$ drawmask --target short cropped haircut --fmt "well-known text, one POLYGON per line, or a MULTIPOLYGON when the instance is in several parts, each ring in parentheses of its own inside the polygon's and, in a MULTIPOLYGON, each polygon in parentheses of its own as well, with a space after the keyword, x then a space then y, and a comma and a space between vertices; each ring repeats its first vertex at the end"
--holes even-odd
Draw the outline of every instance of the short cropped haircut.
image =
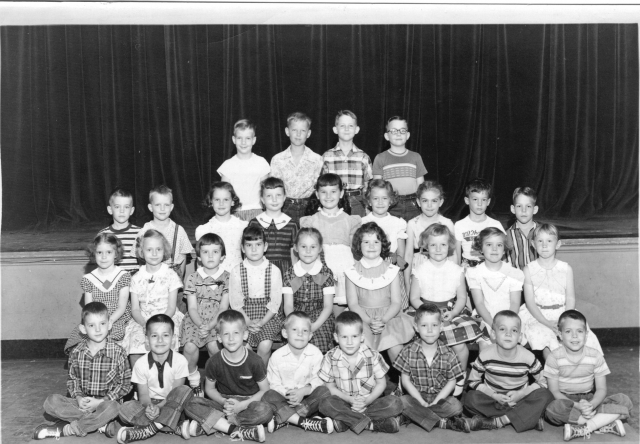
POLYGON ((360 327, 361 334, 363 330, 363 322, 361 317, 357 313, 350 311, 343 311, 335 320, 334 332, 339 335, 339 326, 351 326, 356 325, 360 327))
POLYGON ((387 121, 386 126, 385 126, 388 131, 389 129, 389 125, 391 122, 396 120, 405 122, 405 123, 407 127, 407 131, 409 131, 409 128, 407 119, 403 117, 397 115, 390 117, 387 121))
POLYGON ((534 240, 538 237, 540 233, 545 233, 549 235, 554 236, 559 240, 560 239, 559 232, 556 226, 552 224, 547 223, 543 223, 543 224, 538 225, 534 230, 532 237, 534 240))
POLYGON ((241 324, 243 330, 246 329, 246 321, 242 313, 238 311, 232 309, 228 309, 228 310, 221 312, 218 316, 216 329, 219 333, 223 323, 233 323, 237 322, 241 324))
POLYGON ((513 194, 512 199, 514 206, 516 202, 516 198, 521 195, 527 196, 527 197, 531 198, 535 206, 537 199, 537 194, 535 190, 533 188, 529 187, 518 187, 514 190, 513 194))
POLYGON ((290 114, 287 118, 287 127, 290 127, 293 122, 298 121, 302 121, 307 123, 308 129, 310 129, 312 121, 310 117, 304 113, 300 112, 295 112, 290 114))
POLYGON ((423 194, 428 191, 437 191, 440 195, 440 199, 444 199, 445 195, 443 187, 438 183, 434 181, 425 181, 419 185, 416 192, 417 199, 420 200, 423 194))
POLYGON ((254 133, 254 137, 255 135, 257 126, 254 122, 248 119, 240 119, 234 124, 233 131, 234 137, 238 130, 240 130, 251 129, 254 133))
POLYGON ((439 308, 435 304, 431 303, 423 303, 415 312, 414 317, 414 321, 417 325, 423 315, 428 314, 438 315, 438 319, 441 320, 441 312, 439 308))
POLYGON ((292 322, 293 318, 298 318, 304 320, 306 320, 310 326, 312 322, 311 319, 307 313, 303 311, 294 311, 287 315, 284 321, 283 326, 286 330, 292 322))
POLYGON ((561 328, 563 321, 567 319, 570 319, 582 322, 586 329, 587 323, 586 317, 578 311, 574 309, 570 309, 563 312, 560 316, 558 320, 558 328, 561 328))
POLYGON ((295 242, 296 246, 300 240, 303 236, 307 236, 314 237, 322 249, 323 239, 322 235, 319 230, 313 227, 304 227, 297 231, 295 242))
POLYGON ((174 322, 171 317, 165 314, 157 314, 152 316, 147 320, 146 325, 146 335, 149 335, 150 327, 155 324, 166 324, 170 325, 172 333, 174 332, 175 326, 174 322))
POLYGON ((500 236, 503 240, 504 247, 505 253, 513 248, 506 234, 497 228, 493 227, 487 227, 480 232, 474 239, 472 243, 472 249, 479 252, 482 252, 482 246, 485 240, 486 239, 493 236, 500 236))
POLYGON ((253 225, 255 226, 248 226, 243 230, 242 237, 242 242, 243 246, 246 242, 261 240, 266 243, 266 236, 262 227, 253 225))
POLYGON ((222 238, 218 235, 214 233, 207 233, 202 236, 196 243, 195 249, 197 257, 201 256, 200 255, 201 247, 207 245, 219 245, 221 248, 221 256, 226 256, 226 251, 224 242, 222 238))
POLYGON ((122 243, 118 237, 111 233, 101 233, 96 236, 91 243, 87 246, 86 251, 87 254, 91 263, 96 263, 95 259, 95 255, 97 250, 98 245, 102 244, 102 243, 110 245, 114 249, 115 253, 114 259, 114 263, 120 263, 124 255, 124 249, 122 243))
POLYGON ((116 197, 119 197, 130 198, 133 206, 133 196, 131 192, 127 189, 120 187, 116 187, 111 193, 109 199, 109 204, 111 204, 116 197))
POLYGON ((105 315, 108 319, 109 315, 108 309, 105 304, 101 302, 94 301, 84 305, 81 312, 81 323, 85 326, 85 322, 88 315, 105 315))
POLYGON ((339 110, 335 118, 335 122, 334 126, 337 127, 340 117, 345 116, 351 117, 355 122, 356 127, 357 125, 357 119, 356 114, 349 110, 339 110))
POLYGON ((495 331, 495 327, 496 322, 499 317, 504 317, 509 318, 516 319, 520 322, 519 323, 521 327, 521 319, 518 314, 513 311, 509 310, 503 310, 501 311, 500 311, 495 315, 493 319, 492 327, 495 331))
POLYGON ((165 185, 161 185, 154 187, 149 193, 149 204, 153 204, 153 194, 168 195, 170 198, 172 203, 173 202, 173 198, 172 191, 170 188, 165 185))
POLYGON ((382 228, 376 222, 369 222, 362 225, 353 236, 351 249, 355 260, 360 260, 363 256, 361 249, 361 245, 365 234, 374 234, 381 241, 381 252, 380 256, 385 260, 390 254, 390 246, 391 244, 382 228))
POLYGON ((275 177, 271 177, 271 176, 260 182, 260 196, 263 196, 265 190, 269 189, 273 189, 282 188, 283 192, 286 198, 286 190, 285 185, 282 179, 275 177))
POLYGON ((448 227, 442 224, 436 223, 429 226, 420 234, 419 239, 419 247, 420 251, 426 253, 428 246, 428 241, 429 237, 434 236, 439 236, 444 235, 448 236, 448 257, 455 251, 456 245, 456 241, 454 236, 451 232, 448 227))
POLYGON ((365 193, 365 198, 368 204, 373 189, 376 188, 381 189, 385 189, 388 194, 390 207, 394 206, 398 202, 397 193, 393 187, 391 183, 382 179, 372 179, 365 193))
POLYGON ((236 193, 233 187, 229 182, 219 181, 212 184, 209 191, 206 196, 204 202, 205 207, 209 208, 213 206, 213 202, 214 194, 216 190, 221 189, 228 191, 231 197, 232 201, 231 213, 234 213, 239 210, 242 205, 239 198, 236 193))
POLYGON ((158 231, 154 229, 148 229, 144 234, 136 239, 136 257, 140 259, 144 260, 144 256, 143 252, 144 242, 147 239, 154 238, 161 239, 163 246, 164 252, 163 257, 163 261, 167 260, 171 255, 172 248, 168 241, 163 234, 158 231))
POLYGON ((489 199, 492 197, 492 192, 493 188, 491 184, 482 178, 475 178, 467 183, 465 190, 465 195, 468 199, 472 193, 477 193, 486 192, 489 199))

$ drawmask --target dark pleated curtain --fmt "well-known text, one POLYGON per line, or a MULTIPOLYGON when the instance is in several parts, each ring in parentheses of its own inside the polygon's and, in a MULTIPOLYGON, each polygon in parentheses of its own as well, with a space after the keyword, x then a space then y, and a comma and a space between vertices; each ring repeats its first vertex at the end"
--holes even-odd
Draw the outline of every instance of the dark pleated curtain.
POLYGON ((456 219, 463 211, 464 182, 481 175, 495 185, 493 212, 508 213, 513 189, 523 184, 537 188, 542 216, 582 218, 598 215, 638 214, 638 30, 634 25, 319 26, 88 26, 6 27, 1 28, 1 122, 3 209, 3 229, 30 227, 48 228, 59 223, 107 222, 105 206, 110 190, 118 184, 134 190, 139 222, 145 221, 148 189, 163 182, 174 190, 174 218, 181 223, 202 223, 205 217, 202 200, 221 163, 234 154, 231 125, 239 118, 250 118, 258 122, 256 152, 268 159, 289 145, 283 130, 288 113, 302 110, 313 118, 310 146, 319 154, 337 142, 331 128, 338 109, 351 109, 358 115, 361 131, 354 141, 372 157, 387 148, 382 134, 387 117, 398 114, 408 117, 411 133, 409 147, 422 155, 430 178, 441 182, 446 191, 445 214, 456 219))

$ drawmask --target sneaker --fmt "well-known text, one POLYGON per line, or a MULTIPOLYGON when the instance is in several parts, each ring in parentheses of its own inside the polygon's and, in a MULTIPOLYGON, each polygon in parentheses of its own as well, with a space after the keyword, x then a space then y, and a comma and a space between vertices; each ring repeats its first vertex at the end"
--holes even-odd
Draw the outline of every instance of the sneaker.
POLYGON ((469 422, 470 428, 471 431, 486 430, 493 430, 500 428, 496 424, 493 418, 488 418, 478 415, 474 415, 469 422))
POLYGON ((382 420, 372 420, 372 430, 375 432, 391 433, 395 433, 399 431, 400 425, 400 421, 399 417, 392 417, 382 420))
POLYGON ((446 419, 443 429, 447 429, 460 432, 470 433, 471 429, 469 424, 467 420, 460 416, 450 418, 446 419))
POLYGON ((403 414, 401 414, 399 418, 399 425, 401 426, 405 425, 408 426, 411 422, 411 421, 408 417, 403 414))
POLYGON ((569 441, 574 438, 581 437, 588 439, 590 438, 590 432, 586 425, 579 425, 565 424, 564 429, 564 441, 569 441))
POLYGON ((602 427, 594 431, 594 433, 599 434, 611 433, 621 437, 625 436, 626 432, 622 423, 619 419, 612 423, 602 427))
POLYGON ((258 442, 265 442, 265 433, 263 424, 257 426, 246 427, 242 426, 238 427, 230 436, 232 441, 238 441, 250 440, 258 442))
POLYGON ((195 437, 200 436, 205 434, 205 432, 200 423, 195 420, 192 420, 189 426, 189 432, 190 436, 195 437))
POLYGON ((124 444, 128 443, 147 439, 157 434, 158 430, 154 424, 149 424, 151 425, 146 426, 124 427, 119 430, 117 436, 117 442, 120 444, 124 444))
POLYGON ((269 433, 273 433, 281 428, 288 426, 288 422, 280 423, 276 422, 275 417, 273 417, 267 424, 267 430, 269 433))
POLYGON ((544 418, 542 417, 540 417, 537 422, 534 428, 536 431, 543 432, 544 430, 544 418))
POLYGON ((333 427, 334 431, 337 433, 341 433, 346 431, 350 429, 349 428, 348 425, 344 422, 340 420, 332 419, 333 427))
POLYGON ((326 418, 319 418, 315 417, 310 419, 306 418, 300 423, 300 427, 307 431, 312 431, 329 434, 333 432, 334 428, 333 423, 330 419, 326 418))
POLYGON ((58 421, 53 424, 42 424, 37 427, 34 431, 33 435, 33 439, 38 440, 49 438, 56 438, 57 441, 61 437, 65 436, 63 430, 65 425, 70 423, 66 421, 58 421))
POLYGON ((204 393, 199 384, 198 386, 192 387, 193 396, 196 397, 200 397, 204 398, 204 393))
POLYGON ((191 435, 190 434, 190 422, 189 420, 185 420, 178 426, 177 433, 175 434, 179 434, 182 438, 186 439, 190 439, 191 435))

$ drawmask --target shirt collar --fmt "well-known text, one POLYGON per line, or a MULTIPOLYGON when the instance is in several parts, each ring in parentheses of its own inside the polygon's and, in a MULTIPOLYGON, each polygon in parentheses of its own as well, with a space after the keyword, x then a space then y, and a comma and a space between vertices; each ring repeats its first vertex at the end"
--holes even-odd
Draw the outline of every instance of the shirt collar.
POLYGON ((143 279, 148 279, 154 276, 162 274, 167 271, 165 269, 169 267, 166 263, 162 263, 159 269, 154 273, 149 273, 147 270, 145 265, 142 265, 136 275, 140 275, 143 279))
MULTIPOLYGON (((363 152, 354 144, 353 143, 352 148, 347 155, 348 157, 349 153, 356 153, 363 152)), ((332 151, 341 152, 344 156, 344 153, 340 147, 338 142, 338 144, 332 149, 332 151)))
MULTIPOLYGON (((437 342, 437 348, 435 356, 434 354, 434 360, 438 356, 447 354, 448 348, 445 343, 438 339, 437 342)), ((419 352, 424 354, 422 348, 421 343, 421 339, 418 334, 413 342, 412 346, 413 352, 419 352)))
MULTIPOLYGON (((173 350, 169 350, 168 356, 167 357, 165 361, 165 364, 169 365, 171 368, 172 366, 173 350)), ((149 369, 152 369, 156 361, 154 360, 151 352, 149 352, 148 355, 148 359, 149 369)))
MULTIPOLYGON (((291 144, 283 153, 283 158, 287 160, 291 159, 292 157, 291 148, 291 144)), ((304 159, 308 157, 311 150, 310 148, 305 145, 304 148, 303 154, 301 159, 304 159)))
POLYGON ((267 215, 266 212, 264 212, 255 217, 263 228, 268 228, 271 224, 273 222, 277 229, 280 229, 286 225, 292 218, 282 212, 278 218, 273 218, 267 215))
POLYGON ((200 267, 197 271, 200 276, 204 279, 211 278, 214 280, 218 279, 224 272, 225 271, 222 266, 219 266, 217 272, 212 275, 208 275, 204 270, 204 267, 200 267))
POLYGON ((305 270, 302 266, 302 262, 300 261, 296 262, 293 267, 294 274, 299 277, 303 277, 307 274, 314 276, 320 272, 322 268, 322 263, 320 259, 317 259, 314 263, 310 270, 305 270))
MULTIPOLYGON (((293 353, 288 343, 282 347, 283 352, 283 356, 287 356, 293 353)), ((313 352, 310 348, 308 343, 307 345, 302 352, 303 355, 308 356, 313 356, 313 352)))
MULTIPOLYGON (((360 355, 366 359, 372 358, 374 356, 372 351, 366 344, 362 343, 357 353, 359 355, 360 355)), ((343 353, 339 346, 337 347, 336 348, 336 352, 333 356, 333 360, 339 361, 346 358, 343 353)))
POLYGON ((374 268, 380 265, 383 261, 384 260, 380 257, 378 257, 377 260, 376 260, 371 264, 362 260, 362 259, 359 261, 363 267, 367 269, 374 268))
POLYGON ((339 208, 336 214, 327 214, 321 206, 318 211, 323 215, 330 218, 336 217, 343 213, 344 212, 342 208, 339 208))

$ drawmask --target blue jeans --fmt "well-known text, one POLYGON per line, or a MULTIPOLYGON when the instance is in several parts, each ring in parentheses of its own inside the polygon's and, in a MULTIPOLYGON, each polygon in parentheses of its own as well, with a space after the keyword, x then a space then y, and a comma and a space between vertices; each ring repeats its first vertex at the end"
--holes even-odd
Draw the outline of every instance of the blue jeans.
MULTIPOLYGON (((216 431, 214 426, 220 419, 225 417, 224 411, 224 406, 213 400, 198 397, 194 397, 189 403, 185 405, 185 412, 188 417, 199 422, 206 434, 211 434, 216 431)), ((271 407, 268 403, 260 401, 254 401, 249 404, 247 408, 240 413, 231 415, 227 417, 229 423, 239 426, 251 426, 268 423, 273 418, 273 412, 271 407)), ((227 396, 238 399, 246 399, 245 397, 233 396, 227 396)))
POLYGON ((295 413, 302 417, 307 417, 312 416, 318 412, 320 402, 325 398, 331 396, 329 389, 324 386, 318 386, 309 395, 305 397, 299 405, 292 407, 289 405, 286 398, 278 392, 274 390, 267 391, 263 396, 262 401, 268 403, 272 407, 274 415, 278 423, 284 423, 295 413))
MULTIPOLYGON (((555 399, 546 408, 545 415, 548 421, 552 424, 560 426, 566 424, 578 424, 578 420, 582 412, 574 407, 574 401, 577 402, 583 399, 590 401, 593 397, 592 393, 585 394, 564 394, 570 399, 555 399)), ((596 409, 596 413, 619 414, 621 420, 627 419, 632 408, 632 403, 629 397, 624 394, 615 394, 606 397, 596 409)))
POLYGON ((100 403, 94 412, 86 413, 79 409, 79 405, 76 398, 71 398, 58 394, 52 394, 46 398, 44 405, 44 409, 47 414, 65 421, 69 422, 72 429, 77 436, 83 437, 92 432, 105 425, 117 417, 120 405, 117 401, 104 401, 100 403))
POLYGON ((299 222, 301 217, 303 217, 309 200, 308 198, 302 199, 297 199, 293 200, 289 198, 286 198, 282 211, 287 215, 299 226, 299 222))
MULTIPOLYGON (((440 399, 436 404, 429 407, 422 406, 420 402, 410 395, 403 395, 401 398, 404 408, 403 415, 424 429, 429 432, 433 429, 440 419, 447 419, 461 414, 463 410, 462 404, 455 398, 451 396, 444 399, 440 399)), ((422 398, 427 402, 432 402, 436 395, 430 395, 425 393, 421 393, 422 398)))
POLYGON ((366 198, 362 195, 358 195, 348 196, 349 203, 351 208, 351 215, 357 215, 363 217, 366 215, 366 209, 367 205, 365 199, 366 198))
POLYGON ((389 213, 394 216, 401 218, 408 222, 410 220, 421 214, 421 210, 417 205, 416 200, 417 198, 415 194, 412 194, 411 197, 403 196, 398 196, 398 200, 397 204, 390 208, 389 213))
MULTIPOLYGON (((173 388, 167 396, 165 405, 161 407, 159 416, 153 420, 164 425, 162 431, 175 431, 179 423, 183 417, 183 411, 184 407, 193 397, 193 392, 190 387, 184 385, 173 388)), ((119 415, 120 419, 123 423, 135 426, 147 426, 152 422, 145 414, 146 407, 139 401, 133 400, 124 403, 121 407, 119 415)), ((151 401, 155 404, 162 402, 162 399, 154 399, 151 401)))
POLYGON ((322 400, 319 409, 322 415, 341 421, 347 424, 352 431, 359 435, 369 425, 372 420, 381 420, 400 415, 403 410, 403 405, 401 399, 395 396, 385 396, 377 399, 370 404, 362 414, 351 409, 351 405, 337 396, 333 395, 322 400))

